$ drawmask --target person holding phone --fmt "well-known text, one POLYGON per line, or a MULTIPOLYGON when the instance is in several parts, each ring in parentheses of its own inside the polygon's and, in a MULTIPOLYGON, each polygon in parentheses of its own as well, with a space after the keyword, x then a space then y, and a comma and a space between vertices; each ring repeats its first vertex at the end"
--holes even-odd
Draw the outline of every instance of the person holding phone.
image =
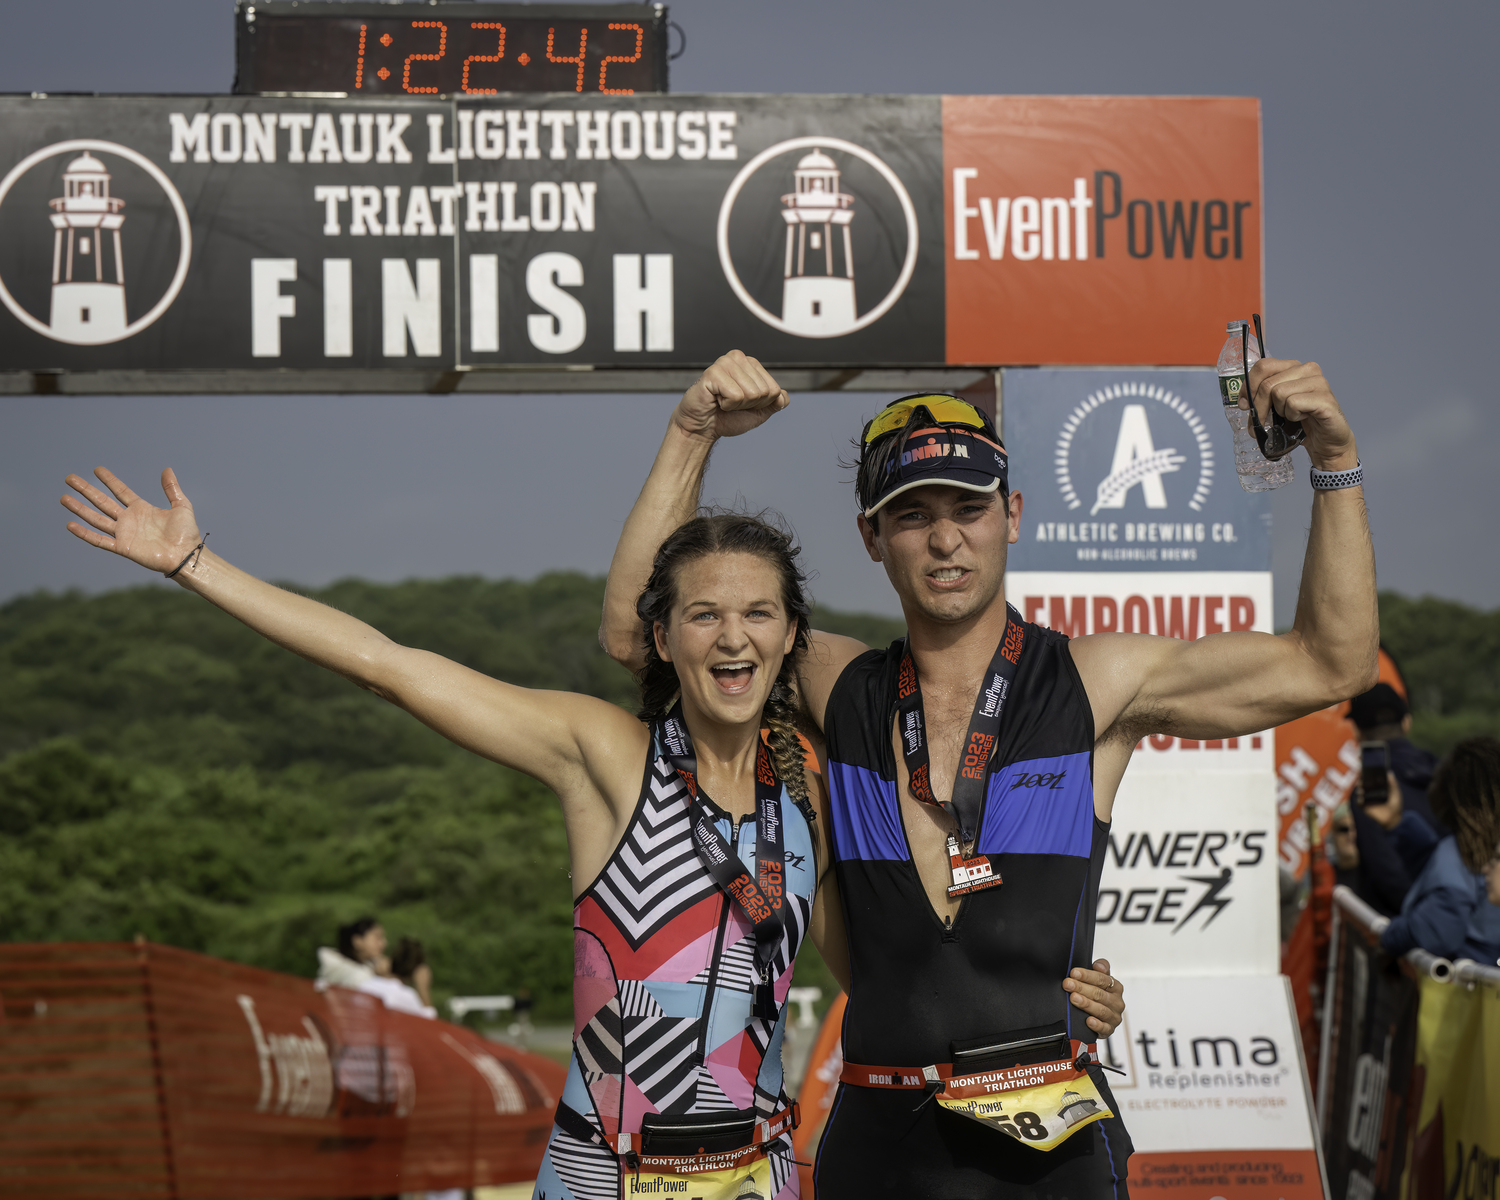
POLYGON ((1411 880, 1420 874, 1441 837, 1449 832, 1434 814, 1426 794, 1438 762, 1435 756, 1409 741, 1412 718, 1405 700, 1390 684, 1382 682, 1351 701, 1349 717, 1360 733, 1362 765, 1359 800, 1364 813, 1380 826, 1411 880))

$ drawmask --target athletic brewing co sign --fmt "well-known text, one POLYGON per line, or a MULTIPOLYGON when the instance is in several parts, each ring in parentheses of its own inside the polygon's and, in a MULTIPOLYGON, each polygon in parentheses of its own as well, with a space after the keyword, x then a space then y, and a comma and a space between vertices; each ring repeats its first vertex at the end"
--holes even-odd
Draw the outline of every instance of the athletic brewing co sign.
MULTIPOLYGON (((927 366, 1029 362, 1197 363, 1213 357, 1219 321, 1260 306, 1259 105, 1252 99, 1163 99, 498 95, 432 103, 271 98, 13 98, 0 100, 0 371, 316 371, 308 386, 335 387, 346 370, 696 366, 736 344, 775 364, 927 366)), ((1132 481, 1115 479, 1112 492, 1078 479, 1073 492, 1091 518, 1110 510, 1132 481)), ((1162 446, 1159 470, 1191 470, 1189 442, 1162 446)))

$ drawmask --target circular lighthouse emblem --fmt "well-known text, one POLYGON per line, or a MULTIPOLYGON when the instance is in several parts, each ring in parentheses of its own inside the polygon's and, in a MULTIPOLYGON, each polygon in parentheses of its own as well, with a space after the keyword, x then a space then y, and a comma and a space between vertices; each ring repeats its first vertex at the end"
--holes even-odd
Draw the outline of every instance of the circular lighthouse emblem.
POLYGON ((750 160, 732 181, 722 201, 717 224, 717 248, 723 272, 737 298, 763 322, 786 333, 809 338, 835 338, 866 327, 885 315, 905 291, 917 263, 918 229, 915 207, 902 181, 882 159, 854 143, 831 137, 800 137, 774 144, 750 160))
POLYGON ((0 236, 11 244, 6 276, 0 278, 0 301, 27 327, 55 341, 76 345, 98 345, 121 341, 150 326, 170 307, 182 288, 191 258, 191 227, 184 201, 166 174, 145 156, 118 143, 89 139, 74 139, 47 146, 26 157, 0 180, 0 236), (175 237, 163 236, 161 210, 166 207, 175 218, 175 237), (145 219, 130 220, 137 210, 145 219))

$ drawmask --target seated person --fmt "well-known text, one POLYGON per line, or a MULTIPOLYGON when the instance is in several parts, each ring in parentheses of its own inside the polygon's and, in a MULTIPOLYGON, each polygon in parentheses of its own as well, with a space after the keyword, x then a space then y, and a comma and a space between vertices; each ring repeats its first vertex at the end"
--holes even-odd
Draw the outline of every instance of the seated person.
POLYGON ((1400 912, 1381 935, 1380 944, 1387 952, 1400 955, 1415 947, 1452 960, 1464 958, 1488 965, 1500 960, 1500 909, 1488 898, 1485 871, 1500 839, 1500 739, 1480 737, 1459 742, 1437 770, 1429 794, 1436 817, 1455 832, 1442 839, 1406 896, 1400 912))
POLYGON ((424 946, 418 939, 402 937, 391 960, 391 969, 394 976, 417 993, 423 1005, 432 1006, 431 993, 432 970, 426 959, 424 946))
POLYGON ((367 916, 340 926, 337 933, 337 948, 319 947, 317 953, 319 965, 316 983, 320 991, 334 985, 358 991, 362 984, 377 974, 376 966, 384 958, 388 944, 384 929, 376 918, 367 916))
POLYGON ((340 927, 337 950, 326 947, 318 948, 319 970, 316 983, 319 990, 340 987, 376 996, 387 1008, 429 1018, 436 1018, 437 1012, 416 990, 393 975, 391 961, 386 954, 387 938, 382 926, 373 917, 365 917, 340 927))

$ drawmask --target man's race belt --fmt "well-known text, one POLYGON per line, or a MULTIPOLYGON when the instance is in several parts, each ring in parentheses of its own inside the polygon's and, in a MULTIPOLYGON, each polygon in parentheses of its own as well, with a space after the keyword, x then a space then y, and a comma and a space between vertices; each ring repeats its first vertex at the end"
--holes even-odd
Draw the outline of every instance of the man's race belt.
POLYGON ((1037 1150, 1049 1150, 1089 1124, 1113 1115, 1086 1068, 1097 1061, 1091 1046, 1072 1040, 1072 1058, 965 1073, 950 1062, 919 1067, 870 1066, 846 1062, 840 1080, 853 1086, 924 1091, 942 1107, 1006 1134, 1037 1150))

